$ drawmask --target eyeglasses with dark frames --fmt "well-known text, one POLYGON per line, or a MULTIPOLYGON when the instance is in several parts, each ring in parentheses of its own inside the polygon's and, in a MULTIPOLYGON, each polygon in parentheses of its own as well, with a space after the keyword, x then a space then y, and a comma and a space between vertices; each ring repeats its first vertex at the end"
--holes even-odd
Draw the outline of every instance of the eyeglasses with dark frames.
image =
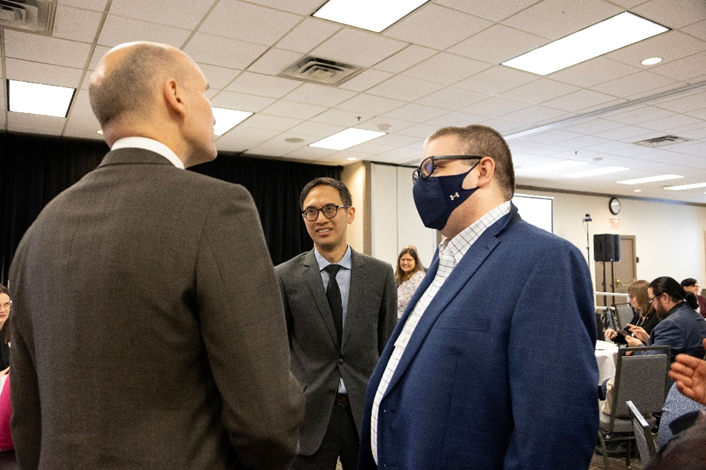
POLYGON ((308 207, 301 212, 302 216, 309 221, 315 221, 318 217, 319 212, 323 213, 326 218, 331 219, 335 217, 339 208, 349 208, 350 206, 341 205, 339 206, 332 204, 328 204, 320 208, 308 207))
POLYGON ((423 160, 418 168, 412 174, 413 182, 416 182, 420 178, 425 179, 432 175, 437 167, 435 162, 439 160, 471 160, 475 159, 480 160, 484 157, 480 156, 462 155, 444 155, 442 156, 431 156, 423 160))
POLYGON ((12 305, 12 301, 7 302, 2 304, 0 304, 0 309, 2 309, 8 311, 10 310, 12 305))

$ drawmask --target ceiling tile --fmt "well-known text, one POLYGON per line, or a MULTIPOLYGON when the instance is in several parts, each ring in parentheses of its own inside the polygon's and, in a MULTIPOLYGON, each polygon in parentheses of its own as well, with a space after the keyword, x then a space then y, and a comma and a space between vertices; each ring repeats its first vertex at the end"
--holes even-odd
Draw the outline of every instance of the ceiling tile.
POLYGON ((295 1, 289 0, 247 0, 251 3, 254 3, 302 15, 312 15, 322 4, 322 0, 299 0, 295 1))
POLYGON ((270 48, 256 60, 253 64, 248 67, 248 71, 272 75, 277 75, 286 69, 291 65, 297 62, 302 58, 302 54, 289 51, 285 51, 280 49, 270 48))
POLYGON ((281 133, 279 130, 271 130, 252 128, 244 129, 239 125, 232 129, 216 140, 216 145, 219 150, 226 150, 230 151, 241 152, 246 150, 272 138, 281 133))
POLYGON ((534 106, 509 113, 503 116, 503 117, 512 121, 527 123, 532 123, 543 124, 548 121, 553 122, 557 121, 561 119, 570 117, 566 111, 544 106, 534 106))
POLYGON ((504 0, 501 2, 493 2, 485 0, 436 0, 436 3, 461 11, 496 22, 515 14, 537 2, 537 0, 504 0))
POLYGON ((325 111, 328 108, 309 104, 283 100, 279 100, 274 103, 262 111, 265 114, 304 120, 309 119, 325 111))
POLYGON ((263 97, 225 91, 220 91, 211 101, 212 106, 235 110, 247 111, 256 113, 261 111, 275 101, 273 98, 263 97))
MULTIPOLYGON (((359 128, 361 119, 365 118, 361 114, 361 113, 336 109, 330 109, 312 118, 311 121, 342 126, 347 128, 350 127, 354 127, 359 128)), ((379 129, 373 129, 377 131, 379 129)))
POLYGON ((458 112, 452 112, 429 120, 426 123, 436 126, 438 128, 450 126, 463 127, 474 124, 478 124, 487 120, 482 116, 458 112))
POLYGON ((678 31, 670 31, 617 50, 607 54, 604 57, 630 65, 639 68, 643 70, 655 68, 674 61, 694 54, 704 50, 706 44, 702 41, 689 36, 678 31), (645 66, 641 65, 641 60, 654 57, 661 57, 663 62, 655 66, 645 66))
POLYGON ((361 93, 344 102, 337 105, 337 108, 344 110, 365 114, 371 116, 383 114, 405 104, 407 102, 375 96, 369 94, 361 93))
POLYGON ((640 71, 640 68, 629 66, 602 56, 575 65, 551 74, 552 79, 578 86, 588 88, 606 82, 630 75, 640 71))
POLYGON ((706 79, 706 52, 701 52, 692 56, 662 65, 655 66, 651 71, 657 74, 681 81, 685 81, 691 83, 695 83, 706 79))
POLYGON ((412 122, 399 120, 381 116, 377 116, 355 126, 358 128, 372 130, 380 130, 397 133, 414 125, 412 122), (383 125, 383 128, 379 127, 383 125))
POLYGON ((287 156, 293 158, 301 160, 307 160, 319 162, 323 159, 337 152, 334 150, 321 148, 311 147, 307 147, 288 153, 287 156))
MULTIPOLYGON (((93 71, 97 66, 100 60, 111 48, 106 46, 95 46, 90 62, 88 66, 88 70, 93 71)), ((87 80, 84 80, 84 84, 87 89, 87 80)))
POLYGON ((579 88, 574 86, 562 83, 546 78, 542 78, 521 86, 506 92, 502 93, 502 96, 508 98, 535 104, 542 103, 568 94, 579 90, 579 88))
POLYGON ((513 121, 508 120, 504 118, 495 118, 483 122, 482 124, 490 127, 494 129, 502 134, 506 134, 518 132, 526 128, 526 124, 520 123, 513 121))
POLYGON ((196 61, 212 65, 238 69, 245 69, 268 48, 264 46, 244 42, 200 33, 196 33, 190 40, 183 50, 187 54, 196 61))
POLYGON ((260 96, 266 96, 276 98, 280 98, 301 85, 301 82, 285 78, 276 77, 248 72, 244 72, 233 81, 226 89, 233 92, 249 94, 260 96))
POLYGON ((645 71, 643 71, 614 80, 592 87, 593 90, 608 94, 615 96, 628 97, 628 98, 637 94, 652 90, 657 87, 661 87, 674 84, 673 80, 645 71))
POLYGON ((567 111, 577 111, 608 102, 613 100, 613 97, 608 95, 589 90, 579 90, 579 91, 551 100, 544 102, 543 104, 549 107, 553 107, 567 111))
POLYGON ((405 43, 384 37, 370 32, 348 28, 344 28, 329 39, 314 49, 311 54, 322 58, 339 61, 360 66, 369 67, 380 61, 384 60, 405 47, 405 43))
MULTIPOLYGON (((623 12, 623 9, 601 0, 584 0, 577 2, 570 0, 545 0, 501 22, 504 24, 543 37, 555 40, 563 37, 623 12)), ((525 52, 532 50, 530 46, 525 52)))
POLYGON ((63 67, 9 58, 7 58, 5 65, 5 75, 7 79, 17 80, 36 83, 73 88, 78 88, 83 72, 79 69, 63 67))
POLYGON ((376 85, 393 76, 393 74, 373 69, 368 69, 350 79, 339 86, 339 88, 353 91, 362 92, 376 85))
POLYGON ((287 100, 298 101, 328 107, 335 106, 345 100, 349 99, 357 94, 354 92, 310 83, 306 83, 287 95, 287 100))
POLYGON ((415 101, 416 103, 445 109, 450 110, 459 110, 474 103, 487 99, 489 95, 475 92, 459 88, 454 88, 448 87, 440 90, 415 101))
POLYGON ((651 130, 670 133, 675 129, 695 124, 703 125, 704 124, 703 120, 680 114, 675 114, 671 116, 651 121, 641 123, 640 126, 651 130))
POLYGON ((209 84, 210 88, 220 90, 226 87, 241 71, 236 69, 221 67, 205 64, 198 64, 199 68, 201 69, 209 84))
POLYGON ((199 28, 199 32, 216 35, 258 44, 272 45, 301 20, 300 16, 272 9, 238 1, 219 2, 199 28))
POLYGON ((107 0, 58 0, 58 4, 74 7, 96 11, 104 11, 107 0))
POLYGON ((465 80, 458 82, 454 86, 488 94, 499 94, 526 84, 539 79, 537 75, 503 66, 494 66, 465 80))
POLYGON ((706 3, 702 0, 680 0, 677 6, 672 0, 652 0, 631 9, 634 13, 657 22, 654 18, 659 18, 658 22, 663 25, 672 28, 679 28, 706 19, 706 3))
POLYGON ((447 48, 492 25, 492 22, 431 3, 428 3, 383 32, 384 35, 419 45, 442 50, 447 48))
POLYGON ((23 113, 7 112, 7 127, 9 132, 27 133, 49 135, 61 135, 66 121, 64 118, 43 116, 23 113))
POLYGON ((509 113, 515 112, 530 106, 528 103, 521 102, 500 97, 492 97, 464 108, 461 111, 472 114, 478 114, 491 117, 499 117, 509 113))
POLYGON ((620 126, 613 129, 603 131, 595 134, 596 136, 612 140, 628 142, 633 142, 641 140, 642 136, 651 133, 651 131, 642 127, 630 126, 620 126))
POLYGON ((435 82, 446 85, 450 85, 491 67, 491 65, 486 63, 447 53, 439 53, 403 72, 403 75, 416 78, 435 82))
POLYGON ((421 139, 425 139, 434 132, 438 130, 438 126, 435 126, 427 124, 417 124, 399 131, 398 133, 402 135, 406 135, 416 137, 421 139))
POLYGON ((423 141, 416 137, 406 136, 402 135, 388 134, 378 138, 374 140, 375 144, 384 145, 395 147, 403 147, 420 143, 423 141))
POLYGON ((100 23, 102 18, 102 14, 94 11, 79 9, 62 5, 57 5, 52 36, 58 38, 66 39, 83 42, 92 43, 95 38, 100 23))
POLYGON ((703 20, 685 27, 681 28, 681 31, 685 33, 696 37, 706 41, 706 20, 703 20))
POLYGON ((447 110, 412 103, 403 106, 387 113, 383 116, 404 120, 412 120, 421 123, 442 115, 447 114, 447 110))
POLYGON ((325 123, 312 122, 306 121, 294 127, 289 130, 290 133, 299 133, 314 136, 321 138, 329 136, 341 131, 349 126, 333 125, 325 123))
POLYGON ((706 90, 702 89, 698 89, 691 92, 682 93, 676 96, 666 97, 662 99, 653 101, 652 104, 656 107, 679 113, 685 113, 687 112, 706 108, 706 90))
POLYGON ((415 45, 410 45, 383 61, 375 65, 375 68, 381 70, 394 73, 399 73, 437 53, 434 49, 427 48, 415 45))
POLYGON ((369 94, 402 100, 415 100, 434 92, 443 87, 441 85, 427 81, 409 77, 398 75, 372 88, 368 92, 369 94))
POLYGON ((110 14, 181 28, 188 29, 194 29, 208 12, 214 2, 213 0, 190 0, 186 2, 178 0, 153 0, 145 1, 123 0, 111 0, 110 14))
POLYGON ((341 29, 341 27, 331 22, 322 20, 315 18, 307 18, 299 24, 290 32, 281 39, 277 44, 278 48, 305 53, 309 51, 330 37, 341 29))
POLYGON ((497 24, 481 32, 450 48, 449 51, 464 56, 494 64, 498 64, 548 43, 547 39, 503 25, 497 24))
POLYGON ((290 129, 301 122, 301 120, 277 116, 272 116, 261 114, 254 114, 237 127, 244 129, 259 128, 269 130, 275 130, 284 131, 290 129))
POLYGON ((91 44, 82 43, 5 29, 4 34, 5 56, 14 58, 62 66, 84 69, 91 49, 91 44))
POLYGON ((123 43, 137 41, 149 41, 165 43, 173 46, 177 48, 181 47, 189 36, 189 30, 183 29, 117 16, 112 14, 107 16, 97 43, 99 44, 112 47, 123 43))

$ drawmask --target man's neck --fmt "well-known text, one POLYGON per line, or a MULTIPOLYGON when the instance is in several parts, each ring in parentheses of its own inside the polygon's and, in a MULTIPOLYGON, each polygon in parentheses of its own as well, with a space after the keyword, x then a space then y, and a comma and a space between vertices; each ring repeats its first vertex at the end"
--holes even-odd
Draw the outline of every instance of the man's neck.
POLYGON ((342 243, 342 244, 331 249, 316 245, 315 246, 316 251, 330 263, 337 263, 341 261, 345 254, 348 248, 347 242, 342 243))

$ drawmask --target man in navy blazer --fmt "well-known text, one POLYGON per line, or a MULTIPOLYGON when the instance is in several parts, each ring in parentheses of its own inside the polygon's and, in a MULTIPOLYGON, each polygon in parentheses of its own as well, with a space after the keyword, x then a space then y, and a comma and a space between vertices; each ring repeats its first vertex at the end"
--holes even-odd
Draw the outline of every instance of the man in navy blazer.
POLYGON ((387 468, 401 470, 523 469, 570 470, 587 469, 594 451, 598 427, 597 368, 594 352, 596 336, 590 272, 579 250, 565 240, 524 222, 510 201, 515 190, 511 152, 499 133, 485 126, 441 128, 427 139, 421 165, 415 172, 414 200, 425 226, 438 229, 445 236, 423 281, 396 327, 367 385, 359 469, 387 468))

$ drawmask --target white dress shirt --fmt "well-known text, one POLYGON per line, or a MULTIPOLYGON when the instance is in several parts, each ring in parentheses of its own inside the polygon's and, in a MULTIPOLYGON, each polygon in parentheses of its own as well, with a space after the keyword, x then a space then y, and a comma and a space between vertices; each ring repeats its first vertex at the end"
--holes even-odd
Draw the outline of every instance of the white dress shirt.
POLYGON ((183 162, 179 158, 171 149, 162 143, 153 139, 142 137, 124 137, 116 141, 111 148, 111 150, 117 150, 123 148, 139 148, 149 150, 162 155, 178 168, 185 169, 183 162))

